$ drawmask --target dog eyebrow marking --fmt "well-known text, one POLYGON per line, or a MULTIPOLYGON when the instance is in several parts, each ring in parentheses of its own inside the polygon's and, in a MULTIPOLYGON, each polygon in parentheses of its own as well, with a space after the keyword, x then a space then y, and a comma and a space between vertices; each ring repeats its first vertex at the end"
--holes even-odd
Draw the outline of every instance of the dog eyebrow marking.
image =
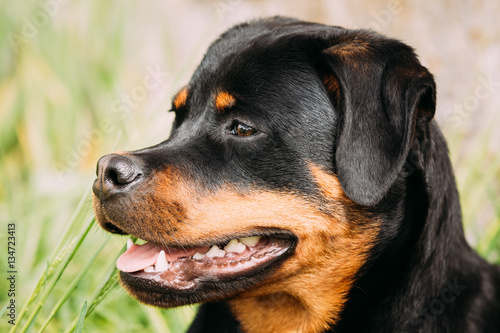
POLYGON ((221 91, 217 93, 215 100, 215 105, 217 110, 221 113, 234 106, 236 102, 236 98, 232 95, 225 91, 221 91))
POLYGON ((188 93, 187 87, 185 87, 179 91, 175 96, 173 100, 173 106, 176 108, 174 109, 178 109, 186 105, 186 104, 188 93))

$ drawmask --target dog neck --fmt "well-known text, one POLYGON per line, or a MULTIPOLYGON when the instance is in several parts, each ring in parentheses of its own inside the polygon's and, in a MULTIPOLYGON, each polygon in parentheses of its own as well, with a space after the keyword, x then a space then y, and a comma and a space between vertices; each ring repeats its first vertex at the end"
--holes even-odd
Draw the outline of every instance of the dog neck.
POLYGON ((289 292, 279 292, 260 296, 240 297, 229 302, 233 313, 241 325, 242 331, 246 333, 259 333, 264 331, 270 333, 310 333, 323 332, 336 323, 346 299, 351 283, 344 283, 335 279, 335 273, 325 269, 309 276, 305 276, 302 284, 298 281, 299 286, 293 286, 293 295, 289 292))
MULTIPOLYGON (((459 199, 445 141, 437 126, 432 124, 422 135, 413 163, 415 167, 404 176, 406 197, 395 191, 394 196, 401 196, 400 205, 405 211, 394 235, 387 237, 385 249, 366 266, 361 278, 351 292, 340 322, 335 329, 335 333, 359 331, 370 326, 370 332, 403 331, 439 332, 439 327, 457 327, 458 318, 465 320, 466 313, 458 314, 459 309, 466 309, 465 303, 470 301, 474 294, 466 292, 474 288, 469 281, 479 281, 481 276, 488 276, 485 262, 477 256, 467 243, 464 236, 459 199)), ((394 231, 385 231, 389 234, 394 231)))

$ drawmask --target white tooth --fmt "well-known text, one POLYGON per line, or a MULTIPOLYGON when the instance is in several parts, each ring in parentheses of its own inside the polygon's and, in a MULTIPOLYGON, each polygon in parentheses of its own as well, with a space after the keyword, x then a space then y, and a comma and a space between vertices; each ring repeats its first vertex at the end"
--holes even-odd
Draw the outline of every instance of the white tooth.
POLYGON ((224 248, 225 251, 228 252, 242 253, 243 252, 246 250, 246 246, 238 241, 237 239, 232 239, 224 248))
POLYGON ((224 257, 225 253, 226 254, 224 250, 219 249, 218 246, 214 245, 213 245, 210 250, 206 253, 206 256, 210 258, 217 257, 224 257))
POLYGON ((193 255, 193 259, 202 259, 207 255, 197 252, 193 255))
POLYGON ((145 267, 144 272, 155 272, 155 270, 153 266, 150 266, 146 268, 145 267))
POLYGON ((134 245, 134 241, 133 243, 132 239, 129 238, 127 241, 127 250, 130 249, 131 246, 134 245))
POLYGON ((169 264, 167 260, 166 259, 165 253, 163 250, 159 253, 155 266, 155 270, 158 271, 165 271, 169 268, 169 264))
POLYGON ((250 247, 256 245, 259 241, 261 237, 259 236, 256 236, 252 237, 240 238, 239 241, 244 244, 250 247))

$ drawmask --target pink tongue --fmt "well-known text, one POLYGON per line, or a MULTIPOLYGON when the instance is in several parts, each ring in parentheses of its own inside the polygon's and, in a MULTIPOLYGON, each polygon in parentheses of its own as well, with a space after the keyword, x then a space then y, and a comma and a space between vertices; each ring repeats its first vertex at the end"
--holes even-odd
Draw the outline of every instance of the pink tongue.
POLYGON ((141 270, 155 264, 159 253, 162 250, 156 246, 149 243, 142 245, 138 245, 134 244, 125 252, 119 257, 116 263, 116 267, 121 271, 126 272, 133 272, 141 270))

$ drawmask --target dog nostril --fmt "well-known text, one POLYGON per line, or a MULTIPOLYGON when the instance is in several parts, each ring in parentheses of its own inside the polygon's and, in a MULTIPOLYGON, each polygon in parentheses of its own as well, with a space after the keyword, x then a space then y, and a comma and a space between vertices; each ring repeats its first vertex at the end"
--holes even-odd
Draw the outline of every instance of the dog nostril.
POLYGON ((136 157, 132 155, 109 154, 104 156, 98 161, 97 168, 97 178, 93 186, 93 191, 96 196, 102 199, 108 198, 114 194, 130 190, 129 185, 138 184, 143 178, 143 171, 141 167, 141 161, 136 157))
POLYGON ((109 157, 105 162, 107 162, 105 166, 103 166, 103 181, 113 186, 120 186, 127 185, 133 182, 141 176, 141 171, 139 167, 132 158, 127 156, 114 154, 109 157))
POLYGON ((126 185, 132 183, 135 179, 141 175, 135 167, 131 161, 117 161, 112 165, 108 165, 108 168, 106 170, 105 179, 110 181, 116 185, 126 185))
POLYGON ((118 179, 119 177, 114 170, 107 170, 107 173, 106 178, 110 180, 115 184, 124 184, 122 183, 124 182, 120 183, 120 181, 118 179))

